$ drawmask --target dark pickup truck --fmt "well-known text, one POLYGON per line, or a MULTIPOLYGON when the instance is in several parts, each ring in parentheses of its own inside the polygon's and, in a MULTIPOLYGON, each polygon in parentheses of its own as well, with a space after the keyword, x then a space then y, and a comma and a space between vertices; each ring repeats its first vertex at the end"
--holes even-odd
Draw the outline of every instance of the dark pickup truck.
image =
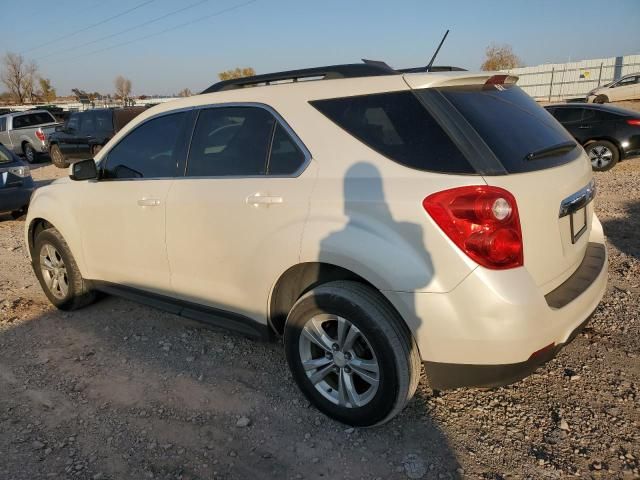
POLYGON ((53 163, 60 168, 66 168, 74 161, 91 158, 123 127, 136 116, 144 111, 145 107, 134 107, 130 108, 106 109, 97 109, 72 113, 63 126, 56 127, 55 131, 48 136, 49 152, 53 163))

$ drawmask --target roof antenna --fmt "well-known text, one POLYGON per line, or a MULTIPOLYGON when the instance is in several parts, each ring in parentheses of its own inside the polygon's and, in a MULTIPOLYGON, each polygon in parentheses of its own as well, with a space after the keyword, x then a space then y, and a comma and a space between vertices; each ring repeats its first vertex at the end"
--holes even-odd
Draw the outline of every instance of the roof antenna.
POLYGON ((431 59, 429 63, 426 67, 426 72, 430 72, 436 57, 438 54, 449 32, 449 30, 447 30, 444 35, 434 54, 431 59))

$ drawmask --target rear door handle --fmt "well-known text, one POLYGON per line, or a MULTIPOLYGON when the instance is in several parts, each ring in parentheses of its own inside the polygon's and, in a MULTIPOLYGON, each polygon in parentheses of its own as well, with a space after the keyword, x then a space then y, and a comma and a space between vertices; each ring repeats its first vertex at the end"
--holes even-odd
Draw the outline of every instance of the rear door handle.
POLYGON ((246 203, 253 206, 266 205, 282 204, 284 201, 282 197, 280 196, 265 195, 260 193, 256 193, 251 195, 246 198, 246 203))
POLYGON ((159 206, 160 204, 161 203, 159 199, 153 198, 140 198, 142 199, 138 199, 137 204, 140 206, 147 206, 151 207, 154 206, 159 206))
POLYGON ((588 129, 593 127, 590 125, 582 125, 577 128, 584 129, 588 129))

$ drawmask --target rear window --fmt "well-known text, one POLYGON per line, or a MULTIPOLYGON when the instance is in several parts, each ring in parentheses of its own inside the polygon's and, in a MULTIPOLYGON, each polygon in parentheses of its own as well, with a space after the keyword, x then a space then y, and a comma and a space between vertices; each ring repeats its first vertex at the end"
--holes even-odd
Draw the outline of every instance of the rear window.
POLYGON ((528 95, 515 85, 497 85, 489 87, 481 86, 445 87, 431 90, 427 89, 417 91, 418 95, 432 95, 440 93, 458 110, 494 153, 507 173, 520 173, 558 166, 572 161, 581 152, 578 148, 555 155, 544 155, 531 160, 525 159, 529 154, 542 151, 551 147, 576 141, 545 109, 541 107, 528 95))
POLYGON ((360 96, 313 101, 312 105, 339 126, 374 150, 394 161, 411 168, 442 173, 473 174, 477 173, 454 143, 411 91, 402 91, 360 96))
POLYGON ((17 116, 13 118, 13 129, 31 127, 43 124, 56 122, 55 118, 51 114, 47 112, 39 112, 35 113, 17 116))

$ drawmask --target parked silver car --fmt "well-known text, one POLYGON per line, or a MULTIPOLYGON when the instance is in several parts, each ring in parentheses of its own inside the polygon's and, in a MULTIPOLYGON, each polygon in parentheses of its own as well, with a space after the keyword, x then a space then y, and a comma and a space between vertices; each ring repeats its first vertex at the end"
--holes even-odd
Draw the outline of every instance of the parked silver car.
POLYGON ((23 154, 29 163, 36 161, 39 154, 48 153, 46 139, 47 135, 53 132, 58 123, 53 115, 45 110, 31 110, 29 111, 8 113, 0 117, 0 143, 12 151, 17 154, 23 154))

